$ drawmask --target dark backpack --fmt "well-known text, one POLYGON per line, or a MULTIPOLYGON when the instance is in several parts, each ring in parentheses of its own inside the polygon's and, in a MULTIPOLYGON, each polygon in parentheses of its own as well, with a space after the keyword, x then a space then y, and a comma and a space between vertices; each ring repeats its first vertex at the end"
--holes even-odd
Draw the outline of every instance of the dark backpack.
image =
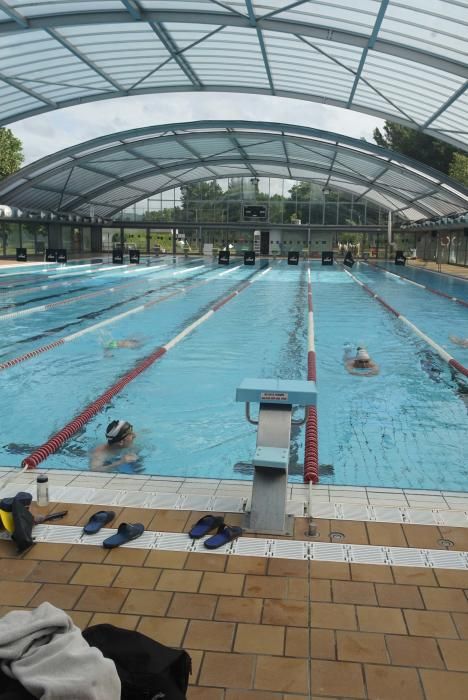
POLYGON ((86 628, 82 633, 89 645, 99 648, 104 656, 114 661, 122 685, 121 700, 185 700, 191 666, 190 656, 184 650, 169 648, 138 632, 119 628, 106 624, 86 628))

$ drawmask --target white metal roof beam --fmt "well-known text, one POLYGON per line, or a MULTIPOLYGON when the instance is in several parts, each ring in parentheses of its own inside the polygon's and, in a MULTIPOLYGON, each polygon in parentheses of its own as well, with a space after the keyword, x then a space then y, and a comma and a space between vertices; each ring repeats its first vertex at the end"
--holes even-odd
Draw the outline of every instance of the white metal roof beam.
POLYGON ((275 94, 275 88, 267 54, 262 32, 257 23, 257 19, 252 4, 252 0, 245 0, 246 5, 251 25, 256 31, 262 55, 264 66, 268 79, 270 86, 271 91, 274 96, 275 94))
POLYGON ((141 21, 143 19, 140 8, 138 4, 135 0, 120 0, 132 18, 137 21, 141 21))
POLYGON ((376 40, 388 6, 389 0, 381 0, 381 4, 376 19, 372 33, 368 41, 368 45, 363 50, 353 86, 351 90, 347 106, 347 108, 350 108, 354 98, 355 93, 359 83, 368 53, 368 51, 374 47, 376 40))
POLYGON ((112 85, 115 89, 124 94, 126 93, 125 88, 99 68, 97 65, 85 56, 68 41, 53 29, 46 29, 47 33, 83 63, 95 72, 103 79, 112 85))
POLYGON ((189 79, 192 84, 198 88, 202 88, 203 84, 194 71, 188 61, 186 61, 179 51, 175 43, 167 30, 158 22, 151 21, 149 24, 166 49, 171 55, 174 60, 189 79))
POLYGON ((11 78, 3 74, 0 74, 0 80, 6 83, 37 100, 54 108, 58 107, 57 103, 22 85, 21 81, 15 78, 11 78))
POLYGON ((0 9, 8 16, 18 25, 24 29, 26 29, 29 27, 29 23, 27 19, 4 1, 5 0, 0 0, 0 9))
POLYGON ((468 79, 464 85, 460 86, 460 87, 428 120, 423 124, 421 128, 425 129, 453 104, 468 88, 468 79))

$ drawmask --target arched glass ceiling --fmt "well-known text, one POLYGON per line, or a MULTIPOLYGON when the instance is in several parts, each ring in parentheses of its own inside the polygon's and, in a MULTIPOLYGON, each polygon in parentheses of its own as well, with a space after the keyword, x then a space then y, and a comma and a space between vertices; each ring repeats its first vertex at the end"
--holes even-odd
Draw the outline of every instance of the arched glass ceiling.
POLYGON ((38 113, 84 102, 127 95, 171 91, 239 91, 306 99, 373 114, 417 128, 468 150, 468 54, 465 41, 468 34, 468 5, 466 0, 316 0, 120 0, 0 0, 0 125, 38 113))
POLYGON ((273 177, 310 181, 329 188, 346 191, 393 211, 410 220, 465 211, 468 207, 468 190, 439 172, 401 155, 366 142, 337 134, 285 124, 230 121, 209 121, 149 127, 116 133, 71 147, 33 163, 0 182, 0 202, 24 209, 74 213, 88 216, 91 209, 96 215, 107 217, 136 202, 160 192, 197 181, 235 177, 273 177))

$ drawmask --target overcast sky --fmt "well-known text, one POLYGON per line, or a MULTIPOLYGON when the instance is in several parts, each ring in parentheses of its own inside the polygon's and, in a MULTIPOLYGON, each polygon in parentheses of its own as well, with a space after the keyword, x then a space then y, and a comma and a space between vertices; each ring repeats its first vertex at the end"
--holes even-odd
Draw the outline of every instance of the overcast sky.
POLYGON ((258 121, 275 121, 318 128, 372 141, 373 128, 384 125, 380 119, 355 112, 306 101, 266 96, 212 92, 208 93, 176 93, 129 97, 106 100, 49 112, 9 125, 13 132, 23 141, 25 164, 66 147, 109 133, 135 128, 160 124, 211 119, 242 119, 258 121))

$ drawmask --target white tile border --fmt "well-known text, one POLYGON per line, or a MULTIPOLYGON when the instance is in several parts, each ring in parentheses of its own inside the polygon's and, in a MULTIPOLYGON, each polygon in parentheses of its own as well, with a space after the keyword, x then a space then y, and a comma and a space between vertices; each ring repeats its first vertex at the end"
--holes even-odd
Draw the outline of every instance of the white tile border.
MULTIPOLYGON (((202 545, 207 538, 192 540, 184 533, 146 531, 141 537, 122 546, 132 548, 168 551, 205 552, 232 555, 290 559, 306 561, 337 562, 353 564, 373 564, 391 566, 407 566, 425 568, 437 568, 463 570, 468 571, 468 552, 362 545, 356 545, 309 541, 242 537, 215 550, 208 550, 202 545)), ((94 536, 83 535, 82 526, 38 525, 33 530, 33 536, 37 543, 63 543, 73 545, 89 545, 100 546, 106 538, 116 533, 116 529, 104 528, 94 536)), ((4 532, 0 534, 0 540, 6 540, 10 537, 4 532)))

